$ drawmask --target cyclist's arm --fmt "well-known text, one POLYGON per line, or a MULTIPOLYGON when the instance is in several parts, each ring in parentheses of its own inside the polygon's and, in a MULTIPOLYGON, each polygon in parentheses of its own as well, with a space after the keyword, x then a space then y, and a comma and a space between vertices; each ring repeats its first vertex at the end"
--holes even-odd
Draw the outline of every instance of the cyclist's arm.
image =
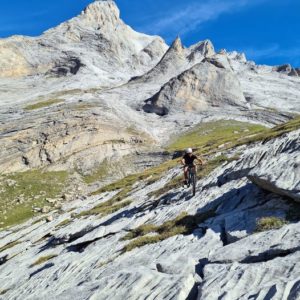
POLYGON ((185 165, 185 160, 186 159, 182 158, 181 163, 183 165, 185 165))

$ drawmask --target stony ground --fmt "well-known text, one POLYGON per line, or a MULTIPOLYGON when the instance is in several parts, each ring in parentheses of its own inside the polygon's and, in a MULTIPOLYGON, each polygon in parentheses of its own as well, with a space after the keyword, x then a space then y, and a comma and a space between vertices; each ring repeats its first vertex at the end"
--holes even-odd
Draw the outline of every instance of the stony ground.
POLYGON ((299 299, 300 294, 299 283, 300 277, 297 266, 300 246, 298 236, 300 217, 299 212, 299 157, 300 143, 298 130, 261 144, 224 151, 227 157, 222 164, 198 182, 196 196, 192 198, 190 190, 180 187, 160 190, 182 172, 177 168, 172 168, 154 183, 147 177, 134 183, 125 198, 115 198, 119 190, 107 189, 85 199, 80 199, 63 206, 63 212, 51 214, 54 220, 36 219, 1 233, 1 294, 4 299, 83 299, 225 299, 299 299), (110 210, 115 204, 109 206, 109 211, 105 210, 106 203, 113 200, 122 205, 115 210, 110 210), (283 162, 285 166, 285 174, 279 167, 283 162), (290 174, 288 183, 283 179, 290 174), (236 152, 242 153, 238 159, 236 152))

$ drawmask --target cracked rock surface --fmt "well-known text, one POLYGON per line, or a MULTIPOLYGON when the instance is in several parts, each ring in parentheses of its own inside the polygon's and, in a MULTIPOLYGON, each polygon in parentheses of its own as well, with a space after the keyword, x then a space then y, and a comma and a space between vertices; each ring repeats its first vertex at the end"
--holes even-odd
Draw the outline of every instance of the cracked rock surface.
MULTIPOLYGON (((298 267, 300 245, 299 221, 288 223, 277 229, 256 232, 257 219, 263 217, 277 217, 284 218, 297 202, 278 193, 265 190, 248 179, 247 175, 260 166, 263 162, 267 163, 276 157, 284 154, 288 158, 299 151, 299 130, 276 139, 250 146, 243 154, 239 160, 224 164, 216 169, 208 176, 198 182, 196 197, 191 198, 189 191, 182 188, 172 189, 157 197, 149 197, 150 192, 156 190, 181 171, 177 168, 171 170, 159 181, 146 186, 142 182, 138 183, 128 197, 135 201, 116 212, 103 217, 90 215, 81 217, 78 214, 113 197, 115 193, 107 193, 70 203, 64 207, 65 213, 55 215, 52 222, 32 221, 1 233, 0 247, 13 245, 1 252, 0 277, 2 288, 6 290, 5 299, 65 299, 69 298, 80 299, 92 297, 96 299, 139 299, 143 298, 156 299, 247 299, 251 298, 262 299, 299 299, 299 276, 298 267), (126 252, 122 250, 131 241, 123 240, 128 231, 144 224, 160 225, 179 216, 184 210, 190 215, 215 211, 214 215, 209 215, 197 224, 192 233, 185 235, 180 234, 126 252), (34 264, 41 257, 48 257, 47 261, 39 264, 34 264), (59 226, 64 219, 70 219, 69 223, 59 226)), ((291 174, 295 170, 292 163, 285 166, 291 174)))

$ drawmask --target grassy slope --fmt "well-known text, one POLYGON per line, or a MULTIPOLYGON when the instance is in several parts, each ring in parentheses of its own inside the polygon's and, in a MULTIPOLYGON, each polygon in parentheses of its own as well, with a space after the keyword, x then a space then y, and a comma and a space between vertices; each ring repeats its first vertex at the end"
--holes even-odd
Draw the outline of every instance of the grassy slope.
POLYGON ((38 109, 48 107, 52 105, 64 102, 64 100, 60 99, 49 99, 51 100, 42 101, 32 104, 29 105, 24 108, 25 110, 29 111, 38 109))
POLYGON ((262 132, 267 129, 260 125, 251 124, 232 120, 221 120, 213 122, 203 123, 188 131, 175 138, 167 147, 168 151, 183 150, 187 147, 192 147, 197 149, 205 153, 209 152, 218 148, 218 146, 228 143, 233 144, 243 137, 262 132))
MULTIPOLYGON (((66 182, 67 176, 66 172, 58 172, 44 173, 40 171, 32 171, 30 172, 20 173, 8 176, 3 176, 0 180, 0 222, 3 222, 2 227, 20 223, 33 216, 32 206, 41 206, 45 204, 45 198, 53 198, 60 194, 66 182), (7 179, 15 180, 18 184, 10 187, 6 184, 7 179), (16 199, 23 194, 26 202, 17 204, 16 199)), ((267 129, 261 126, 234 121, 219 121, 202 124, 176 138, 168 147, 168 151, 182 150, 188 147, 192 147, 197 148, 202 155, 206 155, 230 148, 240 145, 270 139, 300 128, 300 119, 299 117, 289 122, 275 127, 271 129, 267 129), (223 145, 221 149, 219 147, 223 145)), ((95 207, 91 210, 83 213, 77 217, 93 214, 106 215, 114 212, 130 204, 131 200, 128 198, 136 182, 144 181, 145 185, 150 184, 160 179, 169 170, 179 164, 178 160, 171 160, 140 173, 128 176, 101 189, 92 194, 98 194, 111 191, 118 191, 117 195, 95 207)), ((219 156, 212 160, 207 162, 207 165, 199 173, 199 177, 204 177, 221 164, 228 160, 226 157, 219 156)), ((180 181, 180 177, 166 184, 166 186, 151 195, 157 197, 178 185, 180 181)), ((100 176, 97 173, 95 177, 100 176)), ((94 177, 90 181, 94 181, 94 177)))
POLYGON ((0 227, 4 227, 18 224, 34 216, 35 215, 31 207, 41 207, 46 204, 50 207, 50 204, 46 202, 46 198, 54 198, 60 195, 65 187, 68 176, 67 172, 44 172, 37 170, 22 173, 18 173, 7 175, 1 177, 0 186, 0 227), (12 184, 9 182, 15 182, 12 184))
POLYGON ((300 117, 297 117, 285 123, 271 128, 266 128, 260 125, 245 123, 232 120, 222 120, 214 122, 210 122, 201 124, 179 136, 167 146, 169 151, 182 150, 188 147, 196 148, 198 153, 209 154, 219 151, 219 147, 222 146, 221 150, 233 148, 237 146, 254 143, 254 142, 265 141, 281 136, 285 133, 300 129, 300 117))

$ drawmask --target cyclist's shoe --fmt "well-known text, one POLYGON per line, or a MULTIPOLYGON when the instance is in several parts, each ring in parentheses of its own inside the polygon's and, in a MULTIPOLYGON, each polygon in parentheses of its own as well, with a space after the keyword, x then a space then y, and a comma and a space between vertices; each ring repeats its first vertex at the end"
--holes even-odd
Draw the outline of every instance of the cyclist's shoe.
POLYGON ((184 180, 183 183, 183 185, 188 185, 188 184, 187 180, 184 180))

